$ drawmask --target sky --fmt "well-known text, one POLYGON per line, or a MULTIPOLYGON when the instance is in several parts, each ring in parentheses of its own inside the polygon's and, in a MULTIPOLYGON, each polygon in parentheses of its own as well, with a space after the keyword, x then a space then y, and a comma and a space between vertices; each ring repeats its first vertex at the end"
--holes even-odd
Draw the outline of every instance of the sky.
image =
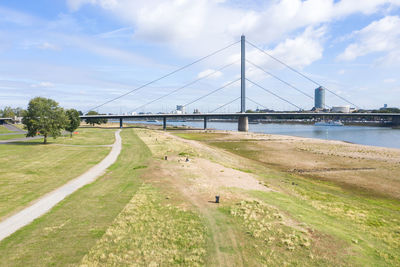
POLYGON ((316 85, 258 50, 248 43, 253 44, 335 93, 326 92, 326 104, 330 106, 348 105, 344 98, 361 108, 381 108, 384 104, 400 107, 400 0, 270 0, 170 0, 0 0, 0 108, 8 106, 25 108, 32 97, 40 96, 55 99, 63 108, 73 108, 86 112, 100 105, 96 110, 103 113, 152 112, 170 112, 178 105, 185 105, 188 112, 198 109, 202 112, 209 112, 221 107, 218 112, 235 112, 240 110, 239 100, 234 101, 240 94, 240 45, 239 41, 242 34, 246 36, 246 76, 250 81, 246 82, 247 109, 265 108, 280 110, 312 109, 314 102, 308 95, 313 96, 316 85), (185 69, 106 104, 102 104, 161 77, 233 43, 230 47, 185 69), (255 67, 252 63, 302 91, 302 93, 255 67), (223 88, 193 103, 196 99, 222 87, 223 88), (254 83, 273 93, 257 87, 254 83), (274 93, 287 101, 277 98, 274 93))

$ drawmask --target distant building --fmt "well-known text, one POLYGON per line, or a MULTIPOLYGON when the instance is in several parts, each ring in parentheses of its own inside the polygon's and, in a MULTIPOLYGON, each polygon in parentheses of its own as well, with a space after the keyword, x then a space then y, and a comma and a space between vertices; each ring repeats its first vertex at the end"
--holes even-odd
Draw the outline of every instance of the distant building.
POLYGON ((193 114, 200 114, 200 111, 196 108, 195 110, 194 108, 193 114))
POLYGON ((331 111, 337 113, 349 113, 350 111, 350 106, 334 106, 336 107, 332 107, 331 111))
POLYGON ((324 109, 325 107, 325 89, 321 86, 315 89, 315 106, 314 104, 315 109, 324 109))
POLYGON ((263 113, 267 113, 274 112, 274 110, 268 109, 261 109, 257 108, 256 111, 256 112, 263 113))
POLYGON ((185 111, 185 107, 182 105, 178 105, 177 104, 175 113, 178 114, 183 114, 187 113, 185 111))

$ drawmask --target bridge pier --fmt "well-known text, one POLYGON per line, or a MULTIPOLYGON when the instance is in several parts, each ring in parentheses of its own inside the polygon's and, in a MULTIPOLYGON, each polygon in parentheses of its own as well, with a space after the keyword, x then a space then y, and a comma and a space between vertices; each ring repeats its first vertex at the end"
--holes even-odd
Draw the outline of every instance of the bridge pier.
POLYGON ((208 129, 207 128, 207 121, 208 119, 205 115, 204 118, 204 130, 208 129))
POLYGON ((123 128, 123 118, 120 118, 120 128, 123 128))
POLYGON ((240 116, 238 119, 238 131, 242 131, 247 132, 249 127, 248 126, 248 116, 240 116))
POLYGON ((400 128, 400 116, 393 116, 392 119, 392 126, 396 128, 400 128))
POLYGON ((164 117, 163 118, 163 130, 166 130, 167 127, 166 122, 167 120, 166 119, 168 118, 164 117))

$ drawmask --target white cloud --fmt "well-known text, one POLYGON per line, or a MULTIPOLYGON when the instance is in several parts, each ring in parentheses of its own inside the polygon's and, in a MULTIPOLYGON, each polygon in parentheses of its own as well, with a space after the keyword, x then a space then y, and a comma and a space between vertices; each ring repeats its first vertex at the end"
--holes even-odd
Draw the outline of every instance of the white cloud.
POLYGON ((380 60, 382 61, 391 60, 397 61, 399 59, 400 51, 400 18, 397 16, 387 16, 379 20, 373 22, 364 28, 353 33, 354 38, 356 38, 356 41, 350 44, 338 57, 339 60, 349 61, 368 54, 376 52, 382 52, 388 55, 380 60))
POLYGON ((44 42, 40 44, 39 43, 38 48, 39 48, 43 50, 57 50, 61 49, 56 45, 48 42, 44 42))
POLYGON ((210 75, 208 78, 215 78, 213 79, 221 77, 224 74, 220 71, 217 71, 212 69, 208 69, 206 70, 205 70, 201 72, 197 75, 197 78, 202 78, 207 76, 210 75))
POLYGON ((392 78, 386 78, 388 79, 384 79, 383 82, 386 83, 395 83, 396 81, 396 79, 392 78))
POLYGON ((15 24, 23 26, 28 26, 38 21, 38 19, 24 13, 5 8, 0 6, 0 22, 6 22, 15 24))
POLYGON ((52 83, 47 81, 43 81, 35 84, 31 84, 31 87, 36 88, 50 88, 56 86, 52 83))
MULTIPOLYGON (((137 0, 67 0, 71 9, 76 10, 85 4, 97 5, 111 13, 134 28, 134 37, 143 40, 170 46, 183 55, 194 57, 204 54, 238 39, 243 32, 248 38, 261 45, 269 45, 273 42, 279 42, 288 37, 289 33, 309 27, 317 27, 321 24, 357 13, 369 14, 380 9, 389 9, 390 5, 400 5, 399 0, 364 0, 361 5, 358 0, 344 0, 340 1, 328 0, 283 0, 255 5, 248 4, 234 5, 228 1, 210 0, 174 0, 170 1, 154 0, 141 1, 137 0)), ((309 42, 303 46, 311 45, 308 50, 315 49, 315 43, 309 42)), ((283 45, 289 46, 294 44, 287 43, 283 45)), ((318 58, 318 53, 314 56, 318 58)))
MULTIPOLYGON (((277 45, 272 49, 266 50, 267 53, 293 67, 302 68, 322 58, 323 50, 323 44, 326 28, 322 27, 315 29, 311 27, 308 27, 299 35, 293 38, 287 38, 277 45)), ((247 53, 247 57, 251 62, 264 67, 270 70, 273 69, 280 69, 284 66, 256 49, 252 49, 247 53)))

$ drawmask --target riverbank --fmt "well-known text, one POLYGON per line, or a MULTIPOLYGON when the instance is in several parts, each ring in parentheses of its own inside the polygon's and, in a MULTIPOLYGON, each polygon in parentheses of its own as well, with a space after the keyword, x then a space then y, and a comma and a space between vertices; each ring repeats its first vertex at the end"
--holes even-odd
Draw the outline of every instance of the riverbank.
MULTIPOLYGON (((122 130, 123 149, 120 156, 103 177, 72 194, 47 214, 0 243, 0 266, 41 264, 93 266, 102 265, 121 265, 248 266, 396 266, 400 264, 400 231, 399 168, 400 150, 369 147, 335 141, 329 142, 305 138, 224 131, 202 131, 177 129, 166 131, 132 127, 122 130), (220 196, 219 203, 215 203, 216 196, 220 196)), ((91 129, 94 136, 98 129, 91 129)))
POLYGON ((341 141, 306 138, 290 136, 253 133, 247 133, 231 131, 211 131, 203 132, 189 133, 181 132, 176 135, 186 138, 192 138, 220 148, 227 149, 235 153, 263 163, 272 168, 289 173, 303 174, 313 178, 328 181, 333 181, 344 186, 348 186, 393 197, 400 199, 400 149, 388 148, 353 144, 341 141))

